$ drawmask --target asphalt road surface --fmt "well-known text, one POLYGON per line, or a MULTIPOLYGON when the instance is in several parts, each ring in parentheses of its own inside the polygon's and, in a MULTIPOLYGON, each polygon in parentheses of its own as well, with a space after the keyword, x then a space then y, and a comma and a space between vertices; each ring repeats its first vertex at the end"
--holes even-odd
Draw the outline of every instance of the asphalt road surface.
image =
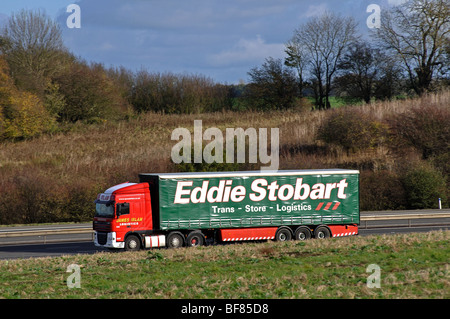
MULTIPOLYGON (((81 242, 73 242, 61 243, 25 245, 19 245, 0 246, 0 259, 7 259, 30 258, 45 257, 69 255, 82 254, 95 254, 93 253, 108 251, 107 249, 96 247, 92 241, 85 241, 81 242)), ((448 230, 450 226, 425 226, 421 227, 416 227, 410 228, 404 227, 394 228, 396 227, 368 229, 359 229, 359 236, 377 234, 390 234, 401 233, 422 232, 426 232, 434 230, 448 230)))
POLYGON ((88 242, 73 242, 61 243, 45 244, 23 245, 13 245, 0 247, 0 259, 34 258, 39 257, 45 257, 69 255, 80 254, 91 254, 103 251, 107 251, 107 249, 97 247, 90 241, 88 242))

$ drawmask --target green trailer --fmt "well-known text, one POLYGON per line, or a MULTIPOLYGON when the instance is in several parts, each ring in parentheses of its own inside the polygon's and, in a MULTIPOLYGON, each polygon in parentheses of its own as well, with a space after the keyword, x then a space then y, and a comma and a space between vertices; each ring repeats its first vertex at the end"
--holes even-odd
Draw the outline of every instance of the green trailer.
POLYGON ((139 174, 140 183, 122 187, 116 186, 116 193, 142 184, 143 196, 138 196, 142 202, 139 206, 142 212, 135 214, 135 224, 128 228, 125 234, 118 236, 127 249, 126 238, 132 234, 139 247, 157 247, 164 246, 175 247, 183 245, 193 246, 209 242, 273 239, 280 240, 334 237, 356 235, 359 222, 359 170, 325 169, 323 170, 290 170, 270 172, 266 171, 144 174, 139 174), (148 187, 148 196, 144 190, 148 187))

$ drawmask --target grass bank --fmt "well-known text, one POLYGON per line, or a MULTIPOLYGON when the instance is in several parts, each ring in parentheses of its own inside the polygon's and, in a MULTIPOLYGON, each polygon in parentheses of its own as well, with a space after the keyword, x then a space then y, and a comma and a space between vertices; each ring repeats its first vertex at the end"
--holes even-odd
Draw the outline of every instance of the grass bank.
POLYGON ((283 243, 272 242, 239 244, 182 249, 167 249, 143 251, 137 253, 121 252, 20 260, 0 261, 0 298, 195 298, 392 298, 450 298, 449 247, 450 230, 426 233, 356 237, 301 242, 295 241, 283 243), (68 288, 67 281, 71 273, 65 272, 71 263, 80 266, 80 288, 68 288), (370 264, 378 264, 380 272, 380 288, 368 288, 367 283, 375 273, 367 271, 370 264))

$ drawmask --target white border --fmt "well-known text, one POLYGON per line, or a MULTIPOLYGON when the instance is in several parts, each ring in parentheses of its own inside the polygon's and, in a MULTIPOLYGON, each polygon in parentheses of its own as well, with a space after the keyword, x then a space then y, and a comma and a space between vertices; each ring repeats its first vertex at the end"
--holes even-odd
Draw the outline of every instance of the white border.
POLYGON ((333 169, 320 169, 316 170, 293 170, 261 171, 247 171, 225 172, 203 172, 181 173, 142 173, 139 175, 153 176, 157 176, 161 179, 173 179, 190 178, 188 179, 197 178, 219 178, 224 177, 267 176, 291 176, 314 175, 329 175, 356 174, 360 174, 359 170, 333 169))

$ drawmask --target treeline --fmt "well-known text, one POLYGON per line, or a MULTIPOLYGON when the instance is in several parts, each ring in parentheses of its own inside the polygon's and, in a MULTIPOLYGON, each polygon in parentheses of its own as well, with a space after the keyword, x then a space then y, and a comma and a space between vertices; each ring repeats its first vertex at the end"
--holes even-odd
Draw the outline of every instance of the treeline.
POLYGON ((446 0, 433 0, 429 1, 411 0, 390 9, 383 9, 379 28, 370 31, 370 39, 365 38, 358 32, 357 23, 352 17, 344 17, 328 12, 311 19, 297 28, 285 46, 286 59, 267 58, 263 65, 252 69, 249 73, 251 80, 249 96, 263 102, 266 108, 282 108, 295 106, 299 97, 310 96, 314 98, 313 109, 331 109, 331 97, 339 97, 348 103, 363 102, 369 103, 374 100, 389 100, 398 96, 419 96, 427 92, 437 91, 450 84, 450 3, 446 0))
POLYGON ((1 54, 0 59, 0 139, 23 139, 36 136, 40 134, 57 130, 60 123, 66 122, 87 121, 99 121, 114 117, 127 110, 127 103, 117 90, 113 79, 106 74, 106 70, 101 65, 89 64, 76 58, 64 47, 59 25, 43 13, 39 11, 23 11, 11 16, 1 34, 0 43, 1 54))
POLYGON ((81 121, 87 123, 101 123, 106 121, 123 119, 140 112, 188 113, 209 112, 232 108, 232 87, 216 83, 212 79, 202 75, 162 73, 153 73, 146 70, 132 72, 122 67, 116 68, 107 68, 102 64, 86 62, 76 57, 64 46, 59 25, 42 12, 23 10, 11 16, 1 34, 0 43, 0 140, 11 139, 23 139, 58 130, 61 124, 81 121))
POLYGON ((448 86, 450 69, 450 8, 447 0, 426 1, 412 0, 390 10, 384 10, 380 28, 373 32, 373 41, 362 40, 353 18, 328 13, 312 18, 293 32, 293 36, 285 45, 286 59, 267 58, 261 66, 248 71, 249 84, 231 85, 221 84, 203 75, 150 72, 144 69, 133 72, 122 67, 108 68, 101 64, 86 62, 74 56, 63 44, 60 26, 41 11, 21 11, 12 15, 0 35, 0 139, 24 139, 60 129, 60 124, 77 122, 96 123, 127 118, 143 112, 184 113, 198 113, 225 110, 266 110, 298 108, 326 109, 331 107, 331 97, 341 99, 348 103, 388 100, 398 96, 419 95, 448 86))
POLYGON ((212 79, 201 75, 178 75, 170 73, 150 73, 144 70, 142 70, 133 75, 128 76, 132 79, 132 85, 128 86, 129 101, 135 111, 140 112, 152 111, 170 113, 197 113, 219 111, 225 109, 229 109, 231 105, 231 99, 228 86, 215 83, 212 79))

